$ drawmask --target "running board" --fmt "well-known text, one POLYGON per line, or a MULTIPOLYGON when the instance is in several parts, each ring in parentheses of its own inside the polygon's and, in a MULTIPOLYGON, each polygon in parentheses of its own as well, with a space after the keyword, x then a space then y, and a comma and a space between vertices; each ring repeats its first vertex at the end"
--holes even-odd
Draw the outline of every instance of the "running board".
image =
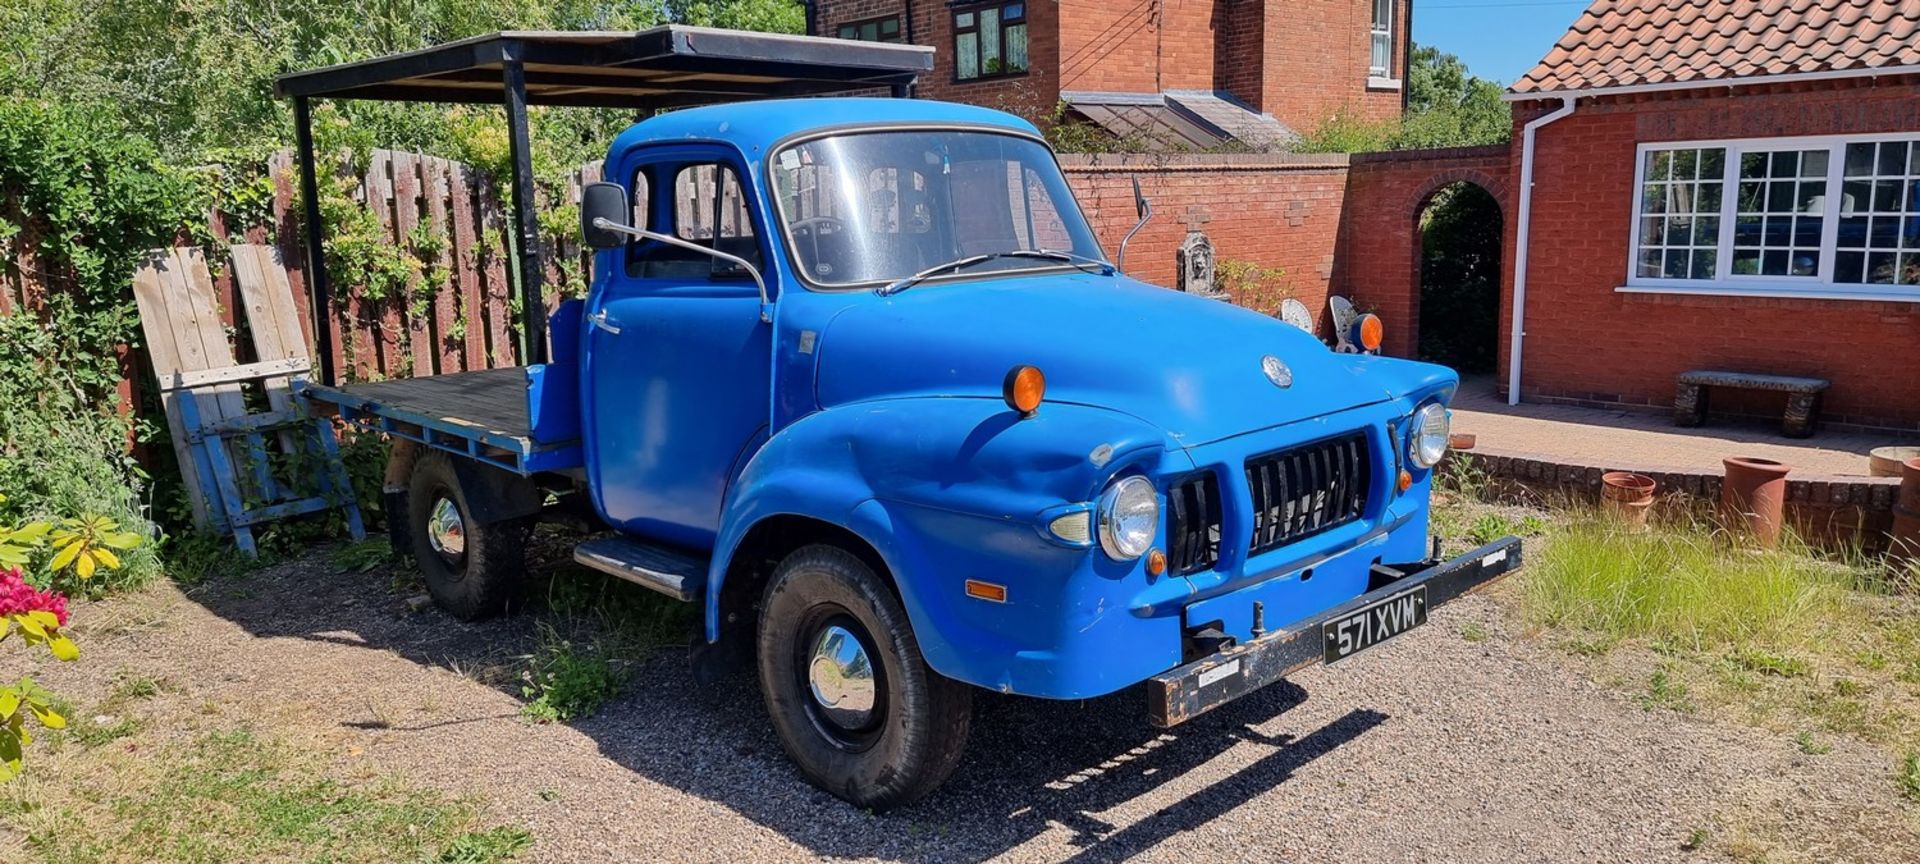
POLYGON ((705 589, 707 562, 678 552, 626 537, 615 536, 585 541, 575 547, 573 559, 582 565, 633 582, 684 602, 693 602, 701 599, 705 589))

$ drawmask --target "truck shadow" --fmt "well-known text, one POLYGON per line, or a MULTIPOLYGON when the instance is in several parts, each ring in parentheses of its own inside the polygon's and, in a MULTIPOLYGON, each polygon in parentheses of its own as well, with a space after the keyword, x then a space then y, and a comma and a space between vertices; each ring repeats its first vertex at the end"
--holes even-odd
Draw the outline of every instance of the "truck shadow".
MULTIPOLYGON (((623 692, 592 716, 566 724, 594 741, 602 755, 642 778, 718 803, 820 856, 922 861, 977 861, 1005 853, 1049 832, 1067 831, 1071 860, 1093 862, 1127 859, 1205 824, 1285 782, 1300 768, 1387 721, 1387 714, 1358 709, 1300 737, 1263 733, 1260 727, 1306 701, 1304 689, 1285 681, 1170 730, 1155 729, 1145 720, 1145 694, 1136 688, 1091 701, 1053 702, 982 692, 976 700, 970 748, 952 779, 926 801, 882 815, 858 810, 808 785, 787 760, 766 718, 753 674, 748 670, 703 687, 695 682, 682 648, 664 648, 634 665, 623 692), (1108 819, 1107 813, 1144 810, 1151 816, 1108 819)), ((312 560, 265 571, 233 586, 209 584, 189 594, 201 606, 257 636, 295 638, 392 653, 424 666, 454 669, 518 698, 513 663, 536 646, 542 609, 468 625, 431 610, 409 614, 384 573, 329 574, 312 560)), ((458 735, 467 724, 501 721, 496 712, 488 716, 449 716, 418 725, 380 723, 355 716, 342 716, 342 726, 406 735, 458 735)), ((664 814, 637 814, 637 818, 672 819, 664 814)))

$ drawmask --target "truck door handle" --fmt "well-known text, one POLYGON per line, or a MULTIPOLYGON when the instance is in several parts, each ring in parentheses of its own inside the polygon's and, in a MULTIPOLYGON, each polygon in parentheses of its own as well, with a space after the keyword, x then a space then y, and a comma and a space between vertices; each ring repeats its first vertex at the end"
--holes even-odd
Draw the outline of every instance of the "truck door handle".
POLYGON ((602 309, 589 317, 589 321, 596 327, 612 335, 620 335, 622 328, 617 323, 611 322, 608 318, 606 310, 602 309))

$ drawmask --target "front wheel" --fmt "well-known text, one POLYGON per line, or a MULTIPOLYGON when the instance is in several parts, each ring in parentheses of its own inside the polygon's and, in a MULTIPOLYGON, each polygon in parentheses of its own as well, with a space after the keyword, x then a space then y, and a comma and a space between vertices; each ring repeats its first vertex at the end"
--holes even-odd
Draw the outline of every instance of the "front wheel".
POLYGON ((937 788, 952 773, 965 746, 970 724, 971 691, 965 684, 937 675, 923 660, 905 613, 889 585, 859 558, 835 546, 806 546, 781 562, 767 587, 760 615, 758 659, 762 693, 785 751, 812 783, 854 804, 879 810, 913 802, 937 788))

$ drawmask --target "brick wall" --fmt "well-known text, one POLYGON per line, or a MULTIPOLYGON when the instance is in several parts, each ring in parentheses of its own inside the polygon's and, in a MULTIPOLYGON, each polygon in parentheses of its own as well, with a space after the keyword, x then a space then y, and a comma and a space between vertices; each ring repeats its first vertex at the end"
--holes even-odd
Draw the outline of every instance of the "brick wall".
MULTIPOLYGON (((1403 102, 1400 89, 1368 89, 1371 5, 1367 0, 1239 0, 1244 5, 1264 7, 1262 89, 1256 107, 1299 130, 1311 132, 1345 105, 1361 117, 1377 120, 1398 116, 1403 102)), ((1396 0, 1395 77, 1404 83, 1407 62, 1404 35, 1412 0, 1396 0)))
POLYGON ((1059 100, 1062 65, 1058 23, 1064 2, 1027 2, 1029 72, 1025 75, 965 82, 955 80, 951 7, 942 0, 923 0, 913 4, 912 22, 905 22, 904 0, 819 0, 816 13, 816 33, 833 37, 839 24, 887 15, 901 15, 915 43, 935 47, 934 68, 919 78, 915 90, 917 97, 969 103, 1008 111, 1041 123, 1052 116, 1059 100))
MULTIPOLYGON (((1712 367, 1831 378, 1825 416, 1828 420, 1910 428, 1920 425, 1920 303, 1616 293, 1626 279, 1636 143, 1648 141, 1920 131, 1920 84, 1909 78, 1872 83, 1803 85, 1727 95, 1683 94, 1581 102, 1577 113, 1538 132, 1522 387, 1523 397, 1659 407, 1671 406, 1677 373, 1691 368, 1712 367)), ((1778 417, 1779 396, 1732 393, 1714 396, 1714 409, 1778 417)), ((1516 104, 1515 141, 1522 123, 1547 109, 1540 104, 1516 104)), ((1502 303, 1511 304, 1512 264, 1508 254, 1502 303)), ((1518 177, 1519 146, 1510 155, 1513 176, 1518 177)), ((1503 331, 1501 366, 1508 364, 1503 331)), ((1513 227, 1509 224, 1507 248, 1513 249, 1513 227)))
POLYGON ((1386 325, 1383 353, 1395 356, 1412 356, 1418 343, 1421 255, 1418 225, 1420 214, 1436 191, 1455 182, 1470 182, 1483 188, 1502 204, 1503 213, 1509 209, 1509 149, 1505 144, 1488 147, 1442 149, 1360 154, 1353 155, 1346 190, 1346 207, 1336 254, 1335 288, 1362 307, 1376 310, 1386 325))
POLYGON ((1061 159, 1068 180, 1108 256, 1117 256, 1121 239, 1137 220, 1131 182, 1136 175, 1156 214, 1128 248, 1127 272, 1145 281, 1169 287, 1177 285, 1176 250, 1186 238, 1189 224, 1198 225, 1212 240, 1217 261, 1241 260, 1283 270, 1290 295, 1321 315, 1332 274, 1347 173, 1346 156, 1271 154, 1199 154, 1168 157, 1064 155, 1061 159))

